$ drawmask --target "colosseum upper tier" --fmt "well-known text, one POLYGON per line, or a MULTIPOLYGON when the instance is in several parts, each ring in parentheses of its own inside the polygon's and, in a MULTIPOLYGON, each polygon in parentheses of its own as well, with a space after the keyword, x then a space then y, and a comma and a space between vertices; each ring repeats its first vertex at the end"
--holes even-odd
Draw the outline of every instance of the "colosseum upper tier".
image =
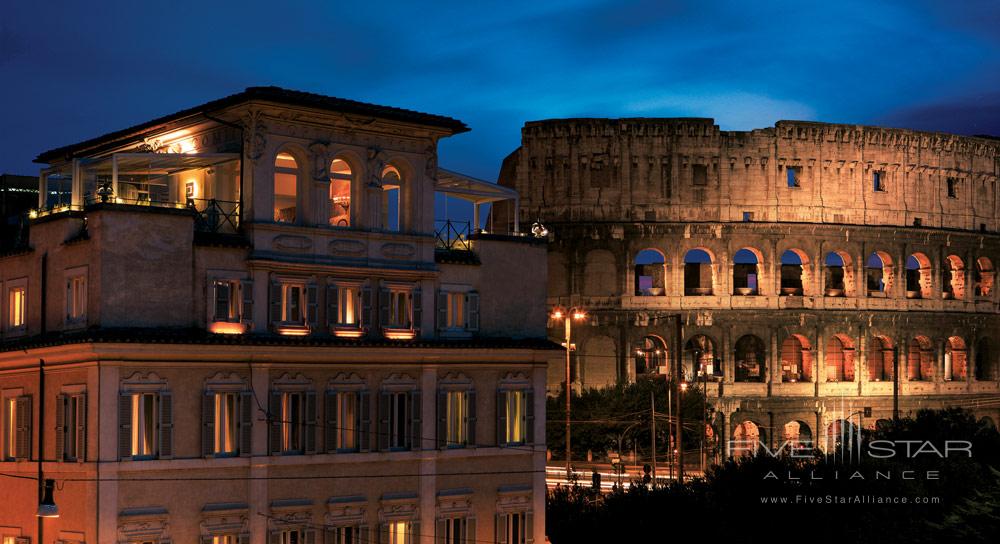
MULTIPOLYGON (((540 221, 551 233, 548 280, 550 306, 585 309, 588 319, 573 325, 575 386, 597 387, 646 375, 671 373, 679 353, 682 379, 703 382, 716 408, 715 430, 728 437, 764 436, 770 441, 815 436, 819 445, 850 425, 870 425, 893 416, 893 387, 897 387, 902 415, 923 407, 962 406, 993 423, 1000 412, 1000 324, 994 265, 1000 258, 998 187, 1000 140, 866 126, 787 121, 747 132, 721 131, 711 118, 641 119, 553 119, 524 125, 521 146, 504 163, 500 182, 520 191, 522 223, 540 221)), ((565 370, 552 368, 549 385, 560 388, 565 370)), ((551 337, 563 341, 563 323, 552 321, 551 337)))

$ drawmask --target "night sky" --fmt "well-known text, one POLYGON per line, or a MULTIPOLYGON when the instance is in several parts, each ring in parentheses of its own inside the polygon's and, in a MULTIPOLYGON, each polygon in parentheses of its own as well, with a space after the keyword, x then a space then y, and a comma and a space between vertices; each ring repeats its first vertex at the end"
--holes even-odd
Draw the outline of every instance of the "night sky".
POLYGON ((31 161, 38 152, 115 130, 256 85, 273 85, 454 116, 466 122, 474 131, 445 141, 441 148, 441 165, 494 181, 502 158, 518 146, 521 125, 527 120, 579 116, 712 116, 724 130, 771 126, 780 118, 875 124, 970 134, 1000 134, 1000 2, 993 0, 934 2, 922 0, 809 2, 596 0, 415 2, 245 1, 225 6, 211 0, 150 2, 5 0, 0 17, 0 172, 38 174, 31 161))

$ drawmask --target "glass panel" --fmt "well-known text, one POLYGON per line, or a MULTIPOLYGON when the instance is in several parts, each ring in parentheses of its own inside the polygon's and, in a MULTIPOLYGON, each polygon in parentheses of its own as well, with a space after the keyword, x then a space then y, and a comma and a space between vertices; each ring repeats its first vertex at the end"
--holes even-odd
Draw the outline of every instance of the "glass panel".
POLYGON ((330 205, 330 212, 329 225, 344 227, 350 226, 350 215, 352 172, 348 164, 344 160, 336 159, 331 165, 330 189, 329 193, 330 205))

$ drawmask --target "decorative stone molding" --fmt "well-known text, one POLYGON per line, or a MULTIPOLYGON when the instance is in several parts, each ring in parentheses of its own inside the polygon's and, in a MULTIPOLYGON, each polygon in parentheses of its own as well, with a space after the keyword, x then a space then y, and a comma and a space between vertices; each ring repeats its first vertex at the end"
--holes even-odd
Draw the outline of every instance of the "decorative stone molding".
POLYGON ((169 540, 168 512, 165 508, 157 507, 134 508, 121 511, 119 515, 118 536, 118 542, 155 541, 169 540))
POLYGON ((324 517, 325 523, 332 526, 357 525, 363 524, 366 519, 367 507, 367 499, 363 496, 344 496, 330 498, 327 502, 327 512, 324 517))
POLYGON ((419 496, 415 493, 400 493, 396 494, 384 494, 380 500, 379 519, 382 523, 394 521, 409 521, 419 519, 419 507, 418 509, 419 496))

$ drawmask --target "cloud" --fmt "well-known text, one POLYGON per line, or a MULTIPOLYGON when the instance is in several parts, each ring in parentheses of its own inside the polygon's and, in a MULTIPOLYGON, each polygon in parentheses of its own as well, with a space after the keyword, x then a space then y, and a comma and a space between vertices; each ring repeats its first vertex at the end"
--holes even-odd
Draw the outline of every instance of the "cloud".
POLYGON ((954 133, 968 135, 987 135, 1000 136, 1000 91, 990 91, 953 100, 901 108, 886 115, 879 120, 880 124, 920 130, 954 133))

